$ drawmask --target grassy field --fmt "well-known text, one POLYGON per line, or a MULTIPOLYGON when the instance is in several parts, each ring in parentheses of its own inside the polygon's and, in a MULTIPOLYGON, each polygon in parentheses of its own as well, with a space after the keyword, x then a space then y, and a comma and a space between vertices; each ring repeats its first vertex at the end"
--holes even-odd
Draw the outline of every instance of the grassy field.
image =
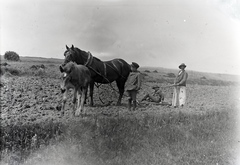
MULTIPOLYGON (((1 63, 7 62, 10 66, 1 67, 1 126, 1 165, 12 164, 33 165, 73 165, 77 164, 98 165, 136 165, 157 165, 161 164, 178 165, 197 164, 218 165, 227 164, 238 165, 239 153, 239 117, 240 101, 238 76, 221 74, 203 73, 189 71, 189 79, 187 89, 187 105, 183 108, 171 108, 151 103, 145 102, 139 105, 137 111, 129 112, 126 107, 127 100, 124 96, 122 106, 111 105, 107 106, 102 106, 98 98, 98 92, 102 90, 109 97, 105 100, 115 99, 116 95, 106 87, 95 91, 95 107, 87 107, 87 116, 78 118, 71 116, 71 102, 67 106, 66 115, 62 118, 56 108, 61 99, 59 84, 61 75, 58 68, 62 61, 57 59, 32 58, 26 57, 20 62, 1 61, 1 63), (44 65, 44 69, 31 67, 44 65)), ((144 77, 143 86, 137 98, 141 98, 145 92, 149 92, 153 84, 164 86, 173 82, 174 78, 169 77, 169 73, 175 73, 178 71, 161 68, 141 68, 144 77)), ((163 89, 166 96, 166 102, 171 102, 172 88, 163 89)))

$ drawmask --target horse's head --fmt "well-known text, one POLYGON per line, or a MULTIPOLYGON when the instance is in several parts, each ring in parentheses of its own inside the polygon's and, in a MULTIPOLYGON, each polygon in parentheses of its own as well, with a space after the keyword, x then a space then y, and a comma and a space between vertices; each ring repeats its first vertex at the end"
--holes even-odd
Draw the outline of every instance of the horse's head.
POLYGON ((60 68, 60 72, 64 73, 68 73, 68 74, 72 72, 72 70, 76 69, 75 68, 75 65, 77 65, 73 62, 71 61, 69 62, 64 65, 60 65, 59 70, 60 68))
POLYGON ((65 59, 64 64, 65 64, 71 61, 76 62, 75 59, 75 55, 76 57, 75 53, 76 54, 74 46, 72 44, 72 46, 70 49, 66 44, 66 51, 64 53, 65 59))
POLYGON ((61 72, 63 73, 62 82, 60 86, 61 88, 62 93, 64 93, 66 89, 70 88, 72 87, 72 83, 71 85, 70 81, 72 78, 72 73, 75 68, 75 66, 76 64, 70 61, 70 63, 69 61, 66 65, 62 66, 59 67, 61 72))

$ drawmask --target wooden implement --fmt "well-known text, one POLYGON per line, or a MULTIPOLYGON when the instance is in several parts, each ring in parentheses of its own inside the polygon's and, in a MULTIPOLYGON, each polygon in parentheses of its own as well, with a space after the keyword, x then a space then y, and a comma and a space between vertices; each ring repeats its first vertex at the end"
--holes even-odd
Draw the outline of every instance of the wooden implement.
POLYGON ((164 88, 178 86, 175 84, 170 84, 172 85, 163 86, 160 88, 164 88))

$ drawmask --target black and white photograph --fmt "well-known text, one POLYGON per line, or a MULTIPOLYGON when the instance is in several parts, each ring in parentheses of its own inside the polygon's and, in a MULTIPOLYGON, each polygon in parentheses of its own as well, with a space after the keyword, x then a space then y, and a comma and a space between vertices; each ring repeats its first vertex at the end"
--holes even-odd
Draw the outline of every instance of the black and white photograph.
POLYGON ((240 165, 240 0, 20 0, 0 0, 0 147, 0 165, 240 165))

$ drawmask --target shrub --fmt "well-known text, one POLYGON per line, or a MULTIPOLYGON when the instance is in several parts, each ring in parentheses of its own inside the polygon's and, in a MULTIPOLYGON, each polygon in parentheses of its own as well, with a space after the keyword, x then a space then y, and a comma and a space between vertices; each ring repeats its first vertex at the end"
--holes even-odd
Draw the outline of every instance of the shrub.
POLYGON ((32 69, 36 70, 41 68, 44 69, 46 68, 45 65, 41 64, 42 65, 33 65, 29 68, 32 69))
POLYGON ((1 63, 0 66, 7 67, 5 66, 10 66, 8 63, 4 62, 5 63, 1 63))
POLYGON ((7 72, 11 74, 11 75, 18 76, 21 74, 21 70, 11 67, 6 67, 2 72, 1 70, 2 74, 3 74, 7 72))
POLYGON ((141 72, 142 77, 148 76, 148 74, 144 73, 141 72))
POLYGON ((153 73, 158 73, 158 71, 156 70, 154 70, 153 73))
POLYGON ((7 51, 6 53, 5 51, 4 58, 4 59, 14 61, 19 61, 20 60, 20 56, 15 52, 13 51, 7 51))
POLYGON ((174 73, 169 73, 168 72, 167 77, 174 78, 176 77, 174 73))
POLYGON ((5 73, 5 69, 1 67, 0 68, 0 75, 1 75, 5 73))
POLYGON ((143 71, 149 73, 151 72, 148 70, 143 71))
POLYGON ((40 68, 35 72, 35 76, 44 76, 46 73, 44 69, 40 68))

